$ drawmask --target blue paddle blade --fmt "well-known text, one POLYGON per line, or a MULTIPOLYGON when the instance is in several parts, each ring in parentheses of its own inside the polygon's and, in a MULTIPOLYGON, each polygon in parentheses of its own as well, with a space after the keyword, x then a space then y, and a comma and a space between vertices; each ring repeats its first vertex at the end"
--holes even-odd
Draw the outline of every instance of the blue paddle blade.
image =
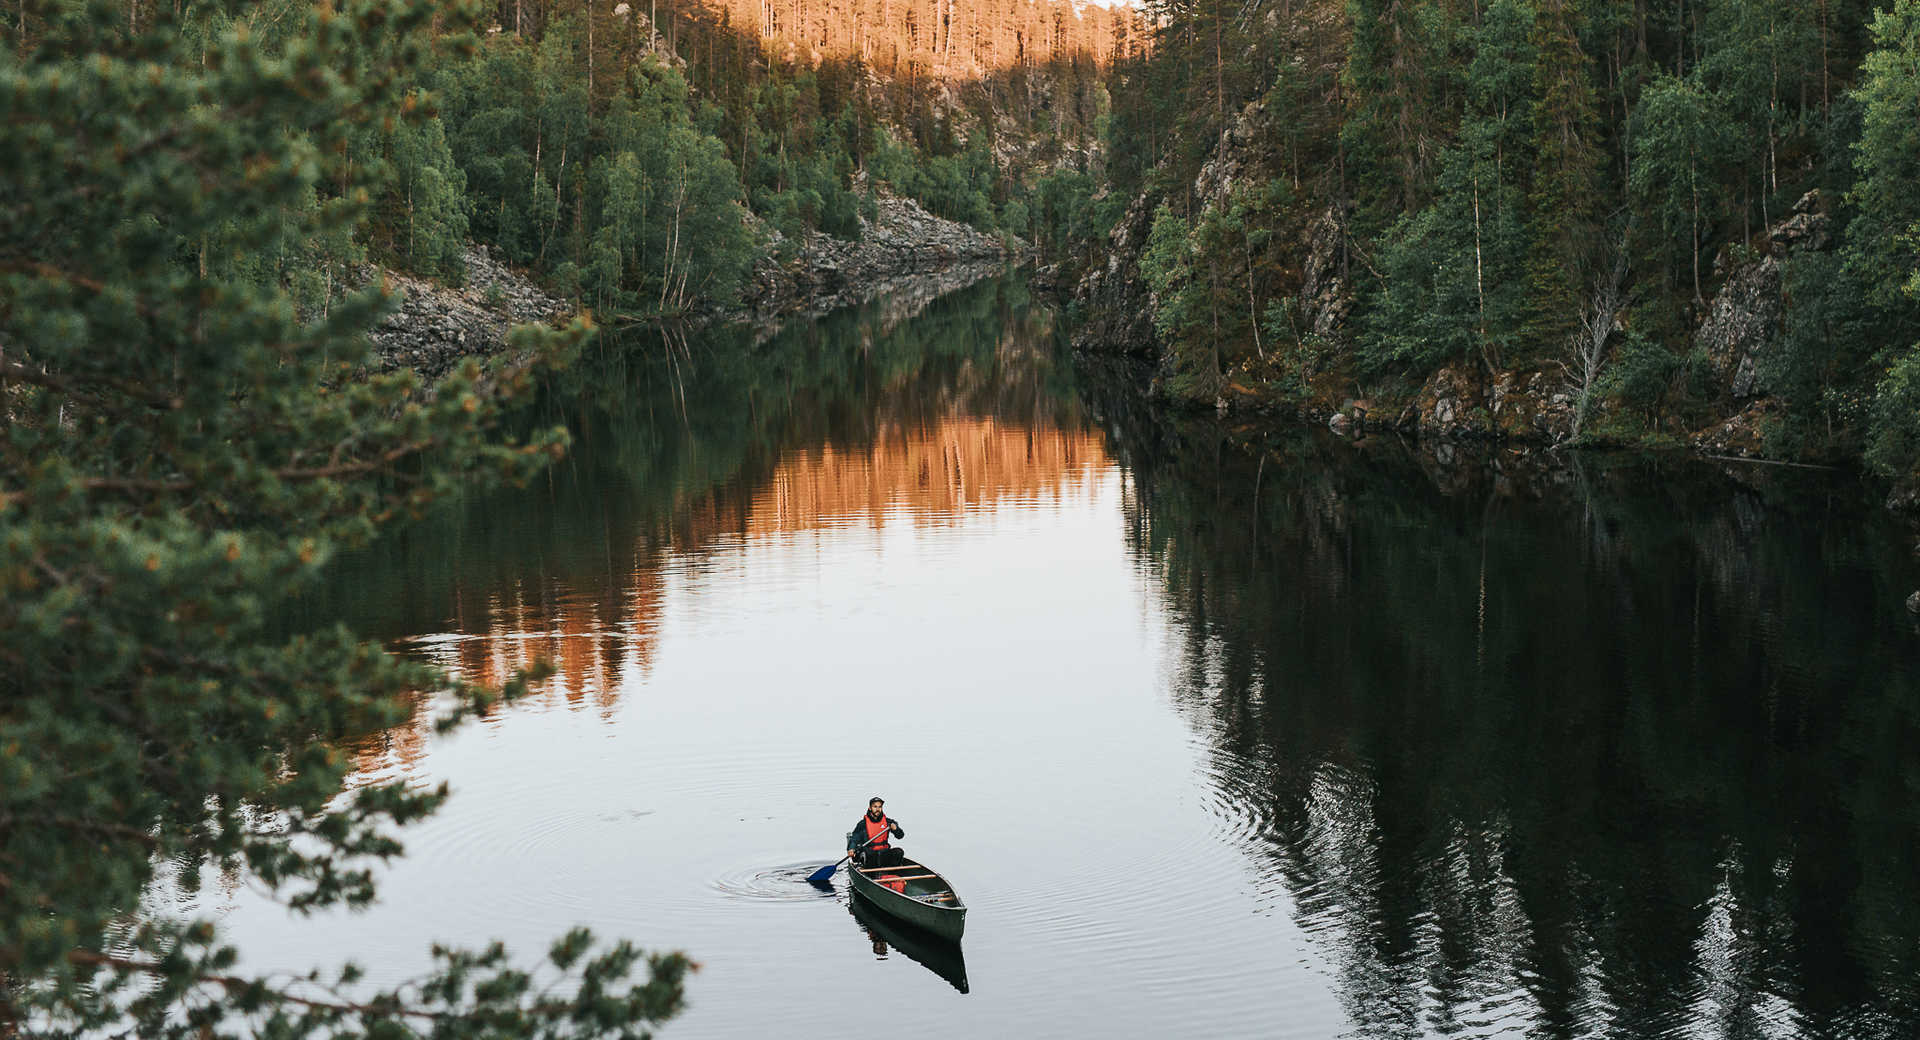
POLYGON ((834 875, 840 862, 844 862, 844 859, 818 869, 808 877, 807 881, 811 883, 820 883, 828 881, 834 875))

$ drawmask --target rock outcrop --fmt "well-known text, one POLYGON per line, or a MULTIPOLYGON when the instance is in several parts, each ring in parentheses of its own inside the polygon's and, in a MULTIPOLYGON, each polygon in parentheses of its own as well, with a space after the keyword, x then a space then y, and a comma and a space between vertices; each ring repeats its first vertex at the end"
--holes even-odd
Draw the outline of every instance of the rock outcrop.
MULTIPOLYGON (((766 322, 796 314, 817 314, 901 290, 920 296, 953 290, 1001 270, 1013 256, 1002 240, 963 224, 933 216, 909 199, 881 199, 877 221, 863 224, 863 239, 854 243, 813 232, 782 262, 779 235, 768 228, 769 250, 755 266, 744 311, 721 316, 766 322)), ((508 330, 519 324, 555 322, 574 313, 574 307, 493 258, 485 246, 474 245, 465 252, 465 284, 454 288, 396 272, 367 269, 366 278, 384 277, 403 302, 369 334, 375 346, 375 370, 410 367, 429 379, 439 378, 464 357, 494 355, 504 347, 508 330)))
MULTIPOLYGON (((1479 369, 1448 366, 1431 375, 1413 399, 1388 425, 1431 439, 1482 439, 1551 444, 1563 442, 1571 436, 1575 403, 1562 375, 1552 368, 1538 367, 1494 372, 1490 377, 1479 369)), ((1345 416, 1347 421, 1330 423, 1337 431, 1350 423, 1357 426, 1367 422, 1371 403, 1359 400, 1343 406, 1334 418, 1345 416)), ((1376 422, 1385 416, 1374 415, 1376 422)))
POLYGON ((1729 271, 1726 254, 1716 261, 1716 274, 1724 273, 1725 280, 1711 302, 1705 319, 1695 335, 1695 344, 1702 349, 1735 401, 1748 401, 1766 392, 1759 373, 1764 359, 1776 346, 1783 332, 1785 307, 1782 292, 1782 263, 1795 251, 1827 249, 1831 240, 1830 220, 1824 211, 1820 193, 1816 190, 1800 199, 1787 219, 1769 229, 1767 253, 1744 263, 1734 264, 1729 271))
MULTIPOLYGON (((1155 302, 1138 267, 1162 197, 1151 191, 1134 197, 1122 219, 1109 233, 1105 262, 1087 269, 1074 293, 1086 319, 1073 338, 1076 349, 1093 352, 1157 357, 1164 372, 1167 366, 1153 322, 1155 302)), ((1260 143, 1269 139, 1267 105, 1257 101, 1249 103, 1236 115, 1193 180, 1192 193, 1202 213, 1228 203, 1241 185, 1263 183, 1272 178, 1260 143)))
POLYGON ((495 260, 484 246, 470 246, 465 253, 466 283, 457 289, 395 272, 382 272, 392 290, 401 296, 403 302, 368 335, 375 347, 375 369, 382 371, 408 366, 431 380, 447 373, 462 357, 494 355, 505 346, 507 331, 515 325, 552 322, 573 313, 572 305, 544 291, 525 277, 495 260))
POLYGON ((1155 306, 1138 264, 1152 226, 1153 208, 1151 197, 1142 194, 1133 200, 1123 217, 1109 233, 1105 261, 1086 272, 1075 292, 1087 320, 1074 334, 1074 347, 1093 352, 1151 356, 1157 354, 1159 345, 1152 319, 1155 306))
POLYGON ((1337 342, 1343 337, 1354 303, 1347 266, 1345 215, 1341 208, 1331 204, 1307 226, 1303 252, 1300 310, 1303 321, 1303 335, 1310 335, 1326 343, 1337 342))
POLYGON ((818 313, 875 298, 895 288, 902 280, 941 275, 962 285, 1001 267, 1015 256, 1000 239, 965 224, 934 216, 911 199, 881 198, 874 222, 861 217, 862 237, 853 242, 810 231, 803 240, 792 246, 770 227, 767 252, 755 266, 744 302, 752 315, 761 319, 798 313, 818 313))
POLYGON ((1741 458, 1759 458, 1765 454, 1765 426, 1780 410, 1773 398, 1763 398, 1747 403, 1741 411, 1693 435, 1691 442, 1695 449, 1707 455, 1741 458))

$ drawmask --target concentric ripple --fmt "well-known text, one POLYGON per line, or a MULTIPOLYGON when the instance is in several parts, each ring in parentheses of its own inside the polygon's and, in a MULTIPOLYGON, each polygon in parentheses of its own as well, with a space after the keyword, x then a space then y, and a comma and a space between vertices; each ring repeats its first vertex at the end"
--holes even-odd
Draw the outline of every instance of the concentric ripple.
POLYGON ((810 883, 807 878, 825 864, 821 862, 808 861, 769 867, 746 868, 723 875, 712 882, 712 887, 727 897, 746 900, 777 902, 804 902, 839 897, 839 890, 832 882, 810 883))

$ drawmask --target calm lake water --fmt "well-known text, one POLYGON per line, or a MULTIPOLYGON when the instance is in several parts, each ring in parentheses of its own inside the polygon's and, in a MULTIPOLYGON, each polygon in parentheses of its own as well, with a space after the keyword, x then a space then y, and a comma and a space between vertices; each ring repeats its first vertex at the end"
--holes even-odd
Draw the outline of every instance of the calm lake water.
POLYGON ((232 885, 201 896, 256 965, 298 969, 354 958, 388 981, 419 971, 429 942, 505 941, 530 959, 572 924, 693 955, 703 966, 666 1038, 905 1037, 1911 1037, 1920 1031, 1920 644, 1901 602, 1919 581, 1907 536, 1879 521, 1850 481, 1755 467, 1410 450, 1391 436, 1349 441, 1163 421, 1058 350, 1056 318, 1004 280, 931 301, 899 298, 760 342, 607 346, 549 392, 529 421, 570 425, 577 447, 538 487, 467 503, 340 564, 335 581, 299 604, 313 622, 338 618, 472 678, 496 680, 543 656, 559 668, 528 700, 446 738, 420 722, 357 746, 364 776, 451 783, 456 797, 407 839, 372 911, 293 921, 257 891, 232 885), (960 949, 903 944, 852 914, 841 875, 830 895, 803 885, 877 793, 907 830, 903 848, 949 875, 971 909, 960 949))

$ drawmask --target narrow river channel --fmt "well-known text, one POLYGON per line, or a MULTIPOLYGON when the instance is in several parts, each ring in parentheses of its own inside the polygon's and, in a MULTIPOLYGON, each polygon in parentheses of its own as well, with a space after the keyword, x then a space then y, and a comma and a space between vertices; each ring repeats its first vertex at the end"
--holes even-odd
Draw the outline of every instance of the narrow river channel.
POLYGON ((665 1038, 831 1037, 1911 1037, 1920 1030, 1920 640, 1901 603, 1919 580, 1908 543, 1847 479, 1683 462, 1410 451, 1395 439, 1252 433, 1158 419, 1060 350, 1056 316, 1004 279, 930 301, 898 298, 751 342, 606 345, 550 389, 528 421, 569 425, 575 449, 540 485, 459 505, 339 564, 335 582, 297 605, 303 624, 339 620, 474 679, 497 681, 540 657, 559 669, 525 700, 451 736, 434 736, 429 716, 354 746, 364 775, 452 783, 453 800, 406 839, 371 911, 296 921, 248 886, 216 886, 198 899, 263 966, 300 970, 353 958, 387 981, 418 972, 430 942, 504 941, 530 959, 570 925, 690 953, 702 966, 665 1038), (960 950, 906 948, 850 911, 843 871, 830 894, 806 886, 874 794, 906 828, 905 850, 947 874, 971 909, 960 950))

